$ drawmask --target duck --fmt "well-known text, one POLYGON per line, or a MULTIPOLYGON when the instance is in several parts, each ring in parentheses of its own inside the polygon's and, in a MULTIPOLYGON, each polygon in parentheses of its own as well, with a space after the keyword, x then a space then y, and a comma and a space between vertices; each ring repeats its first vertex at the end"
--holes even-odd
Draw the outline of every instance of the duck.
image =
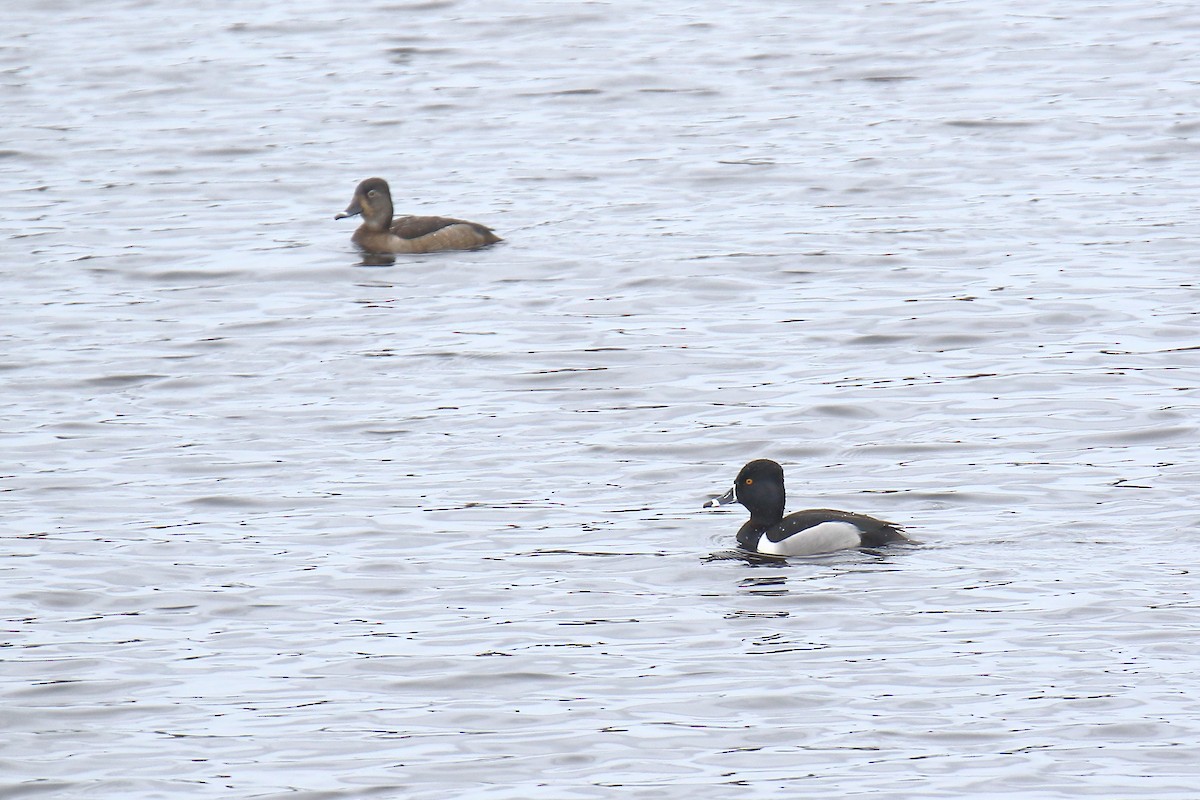
POLYGON ((352 236, 352 241, 365 252, 376 254, 410 254, 452 250, 472 250, 502 241, 490 228, 481 224, 454 218, 435 216, 403 216, 393 219, 393 205, 389 185, 383 178, 367 178, 359 183, 349 206, 342 212, 334 216, 336 220, 361 215, 364 221, 352 236))
POLYGON ((746 507, 752 515, 737 533, 737 543, 743 550, 773 556, 809 556, 860 547, 875 547, 908 540, 898 525, 862 514, 829 509, 813 509, 798 511, 785 516, 784 470, 777 462, 767 459, 749 461, 739 472, 733 486, 723 495, 705 502, 704 508, 717 507, 737 502, 746 507))

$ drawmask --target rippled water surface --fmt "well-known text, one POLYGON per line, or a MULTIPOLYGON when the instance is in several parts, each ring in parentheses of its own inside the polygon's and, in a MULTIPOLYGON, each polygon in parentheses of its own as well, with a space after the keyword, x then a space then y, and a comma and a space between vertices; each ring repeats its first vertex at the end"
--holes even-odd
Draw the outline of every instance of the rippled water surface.
POLYGON ((106 1, 9 4, 0 36, 2 353, 0 797, 167 798, 1038 797, 1194 798, 1200 781, 1200 691, 1196 588, 1200 308, 1197 8, 1184 2, 885 3, 497 2, 338 3, 304 0, 273 7, 106 1), (783 462, 793 509, 817 504, 870 513, 905 524, 918 544, 767 564, 728 556, 745 511, 701 512, 748 458, 783 462), (503 245, 366 266, 348 242, 354 223, 333 221, 362 177, 388 177, 402 211, 459 215, 496 227, 503 245))

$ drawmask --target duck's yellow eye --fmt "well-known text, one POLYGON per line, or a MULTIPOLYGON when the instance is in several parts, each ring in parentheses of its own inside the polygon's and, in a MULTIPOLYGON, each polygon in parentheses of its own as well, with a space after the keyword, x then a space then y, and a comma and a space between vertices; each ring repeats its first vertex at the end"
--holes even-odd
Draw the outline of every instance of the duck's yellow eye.
POLYGON ((744 485, 748 486, 753 484, 753 482, 754 482, 752 478, 746 478, 744 481, 744 485))
POLYGON ((368 191, 367 195, 369 196, 367 197, 376 197, 378 193, 377 190, 372 189, 368 191))

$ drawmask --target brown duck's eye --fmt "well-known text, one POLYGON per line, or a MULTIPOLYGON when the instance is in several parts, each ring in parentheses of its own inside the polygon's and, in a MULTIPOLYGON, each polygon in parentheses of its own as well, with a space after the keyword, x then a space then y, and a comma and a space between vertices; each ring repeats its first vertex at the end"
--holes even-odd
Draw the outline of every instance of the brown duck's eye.
POLYGON ((378 191, 374 189, 372 189, 367 192, 367 196, 372 198, 377 196, 378 195, 378 191))
POLYGON ((754 482, 752 478, 748 478, 744 479, 744 485, 748 486, 753 484, 753 482, 754 482))

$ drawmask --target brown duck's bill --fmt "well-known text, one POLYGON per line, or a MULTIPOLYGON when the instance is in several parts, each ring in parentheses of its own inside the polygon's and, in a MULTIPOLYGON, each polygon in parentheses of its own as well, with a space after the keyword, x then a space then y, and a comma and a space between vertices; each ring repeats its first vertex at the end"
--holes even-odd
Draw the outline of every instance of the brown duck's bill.
POLYGON ((338 220, 358 215, 362 213, 361 205, 355 200, 346 210, 336 215, 334 220, 338 220))
POLYGON ((711 499, 702 506, 704 508, 717 507, 737 502, 736 491, 736 486, 729 489, 726 493, 719 497, 711 499))

